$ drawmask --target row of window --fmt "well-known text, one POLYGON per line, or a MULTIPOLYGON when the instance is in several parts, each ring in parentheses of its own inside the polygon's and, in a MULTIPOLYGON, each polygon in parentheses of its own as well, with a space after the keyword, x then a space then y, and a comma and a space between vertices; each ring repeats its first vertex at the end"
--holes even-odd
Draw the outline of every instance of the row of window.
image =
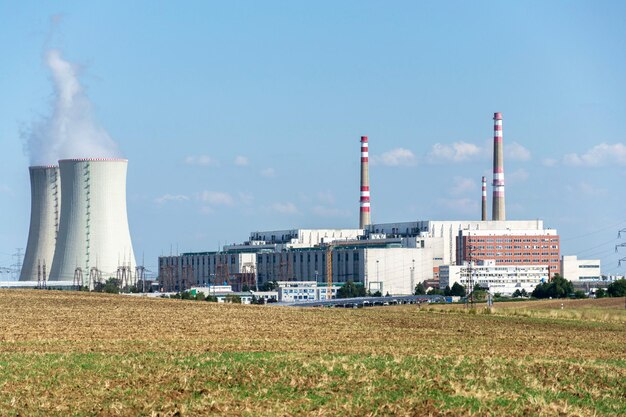
POLYGON ((492 238, 480 238, 470 237, 467 239, 471 242, 497 243, 528 243, 551 242, 559 242, 558 236, 557 238, 523 238, 525 239, 519 238, 500 238, 496 239, 492 238))

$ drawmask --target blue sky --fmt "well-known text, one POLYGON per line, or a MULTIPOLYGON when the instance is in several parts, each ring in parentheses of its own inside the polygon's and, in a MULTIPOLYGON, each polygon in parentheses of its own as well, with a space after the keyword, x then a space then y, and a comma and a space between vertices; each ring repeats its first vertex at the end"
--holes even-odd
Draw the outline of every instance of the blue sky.
POLYGON ((358 227, 359 136, 370 136, 373 222, 387 222, 420 219, 468 219, 480 216, 480 176, 491 178, 492 112, 503 112, 508 219, 541 219, 561 233, 563 253, 602 259, 604 273, 625 273, 616 263, 626 252, 615 254, 617 231, 626 227, 623 187, 626 177, 626 49, 622 47, 626 34, 626 2, 529 1, 523 2, 271 2, 243 1, 221 2, 97 2, 63 1, 42 3, 0 1, 0 52, 0 143, 3 159, 0 169, 0 267, 15 262, 11 255, 26 244, 30 211, 28 169, 29 161, 20 132, 50 113, 54 86, 44 56, 53 47, 76 67, 98 125, 105 129, 128 160, 128 208, 135 251, 154 270, 158 255, 178 251, 215 250, 220 243, 245 241, 250 231, 305 227, 358 227))

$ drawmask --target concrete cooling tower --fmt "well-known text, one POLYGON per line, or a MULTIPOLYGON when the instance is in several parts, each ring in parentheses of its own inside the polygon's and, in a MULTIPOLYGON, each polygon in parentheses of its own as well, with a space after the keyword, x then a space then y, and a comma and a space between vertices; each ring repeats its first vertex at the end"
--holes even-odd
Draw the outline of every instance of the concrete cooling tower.
POLYGON ((58 166, 34 166, 29 167, 31 187, 31 213, 29 233, 25 255, 19 281, 36 281, 40 279, 44 280, 50 269, 53 259, 59 223, 61 192, 58 166))
POLYGON ((103 280, 116 276, 119 266, 128 267, 133 272, 136 265, 131 240, 127 216, 126 199, 126 185, 127 159, 87 159, 68 159, 59 161, 62 190, 62 202, 57 243, 49 278, 52 281, 73 281, 76 269, 80 267, 84 278, 95 268, 100 272, 103 280))

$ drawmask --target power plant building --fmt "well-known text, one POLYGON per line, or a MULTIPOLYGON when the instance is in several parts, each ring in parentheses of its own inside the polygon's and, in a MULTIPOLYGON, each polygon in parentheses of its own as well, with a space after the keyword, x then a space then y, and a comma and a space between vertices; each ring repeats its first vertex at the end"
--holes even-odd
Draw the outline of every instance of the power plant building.
POLYGON ((61 181, 61 209, 57 242, 49 279, 53 281, 72 281, 79 270, 85 278, 94 269, 105 281, 108 277, 116 277, 121 267, 130 276, 134 271, 136 264, 128 224, 126 202, 126 187, 127 159, 101 159, 85 158, 83 159, 68 159, 59 161, 61 181))
POLYGON ((495 260, 481 260, 471 264, 467 263, 460 265, 445 265, 440 268, 440 287, 452 286, 456 283, 458 283, 466 288, 473 288, 476 283, 482 288, 486 288, 493 294, 498 293, 502 295, 509 296, 513 294, 516 290, 523 290, 529 294, 541 283, 549 280, 549 271, 547 265, 520 265, 516 266, 508 265, 498 265, 495 260))
POLYGON ((456 264, 460 265, 467 262, 492 259, 499 265, 548 265, 550 276, 560 272, 561 268, 560 261, 560 239, 555 229, 526 230, 520 229, 508 229, 504 230, 460 230, 457 245, 457 255, 456 264))

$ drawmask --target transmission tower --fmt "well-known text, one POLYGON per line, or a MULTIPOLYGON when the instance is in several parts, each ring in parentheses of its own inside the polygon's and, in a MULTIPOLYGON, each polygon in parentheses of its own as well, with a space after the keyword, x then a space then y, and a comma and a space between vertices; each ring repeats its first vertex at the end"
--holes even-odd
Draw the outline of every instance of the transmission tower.
POLYGON ((130 285, 132 278, 132 271, 130 267, 125 265, 123 266, 118 266, 117 271, 117 280, 119 287, 122 291, 130 285))
POLYGON ((15 259, 15 264, 11 265, 12 271, 12 277, 15 281, 19 276, 21 272, 22 265, 23 249, 21 248, 17 248, 16 253, 12 254, 15 259))
POLYGON ((92 284, 94 289, 96 285, 102 284, 102 275, 100 270, 96 267, 92 267, 89 271, 89 277, 90 289, 92 289, 92 284))
POLYGON ((146 285, 145 268, 142 264, 142 266, 136 266, 135 271, 135 277, 136 283, 138 286, 140 281, 141 283, 142 289, 142 293, 146 293, 146 285))
MULTIPOLYGON (((619 252, 618 248, 622 247, 626 247, 626 242, 624 242, 617 244, 615 247, 615 252, 618 253, 620 253, 619 252)), ((626 228, 622 229, 621 228, 618 232, 618 239, 621 239, 622 237, 622 233, 626 233, 626 228)), ((621 267, 622 262, 626 262, 626 257, 625 257, 618 259, 618 267, 621 267)))
POLYGON ((83 277, 82 268, 78 266, 75 270, 74 277, 73 285, 75 286, 77 291, 79 291, 83 284, 83 277))

